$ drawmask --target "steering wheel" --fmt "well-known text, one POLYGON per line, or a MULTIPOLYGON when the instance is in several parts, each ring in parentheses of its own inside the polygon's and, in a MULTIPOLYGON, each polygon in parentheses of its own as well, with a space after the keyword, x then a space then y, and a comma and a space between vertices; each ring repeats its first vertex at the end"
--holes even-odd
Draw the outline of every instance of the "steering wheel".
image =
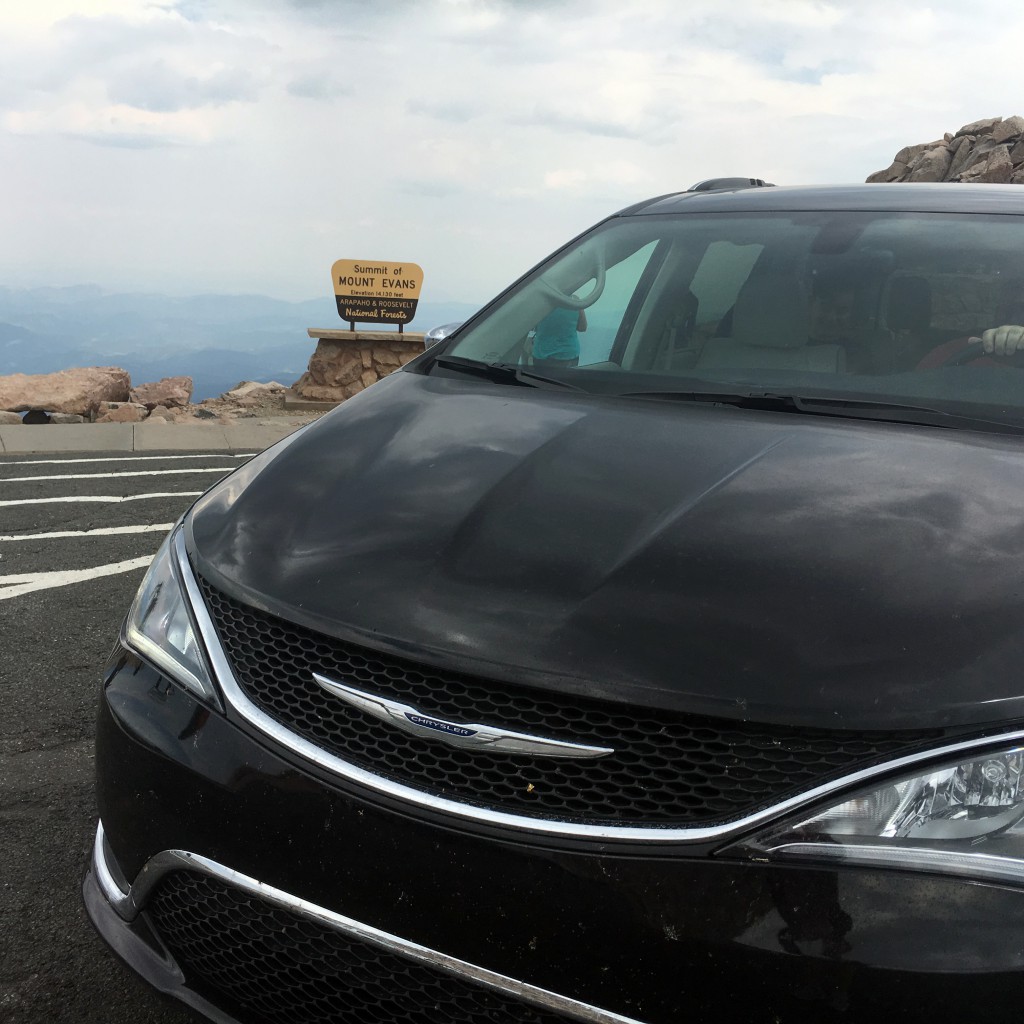
POLYGON ((1018 368, 1024 368, 1024 348, 1019 348, 1013 353, 1009 355, 986 352, 981 343, 970 344, 964 349, 941 363, 942 367, 947 367, 968 365, 982 359, 988 359, 1002 366, 1018 368))
POLYGON ((597 264, 595 278, 595 285, 587 296, 580 298, 563 291, 541 277, 537 279, 537 283, 543 292, 553 301, 561 307, 577 310, 586 309, 599 299, 605 287, 605 269, 603 261, 597 264))

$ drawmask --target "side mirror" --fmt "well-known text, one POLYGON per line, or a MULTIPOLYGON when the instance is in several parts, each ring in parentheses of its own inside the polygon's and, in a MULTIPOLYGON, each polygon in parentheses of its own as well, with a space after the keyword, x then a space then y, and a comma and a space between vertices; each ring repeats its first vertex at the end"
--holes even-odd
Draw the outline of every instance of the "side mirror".
POLYGON ((424 338, 424 347, 428 348, 451 335, 460 327, 462 326, 462 322, 455 322, 439 326, 432 329, 425 333, 424 338))

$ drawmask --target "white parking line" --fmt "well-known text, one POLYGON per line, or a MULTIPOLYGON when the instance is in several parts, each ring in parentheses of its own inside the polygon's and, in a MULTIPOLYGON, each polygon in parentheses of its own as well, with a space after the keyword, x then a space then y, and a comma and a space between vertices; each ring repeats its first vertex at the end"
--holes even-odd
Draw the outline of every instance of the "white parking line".
POLYGON ((34 460, 21 460, 13 459, 8 462, 0 462, 0 465, 58 465, 80 463, 153 461, 166 461, 188 459, 232 458, 238 459, 252 457, 255 453, 241 453, 215 452, 208 454, 190 454, 159 456, 124 456, 60 459, 34 460))
POLYGON ((226 473, 234 467, 216 466, 218 467, 200 467, 185 469, 153 470, 144 470, 132 472, 95 473, 87 474, 40 475, 20 477, 0 477, 0 484, 11 482, 20 482, 124 478, 131 478, 147 476, 211 473, 226 473))
POLYGON ((131 571, 148 566, 152 560, 152 554, 142 557, 81 570, 45 572, 4 576, 0 576, 0 600, 17 597, 27 593, 64 586, 97 578, 131 571))
POLYGON ((166 523, 91 529, 92 530, 65 531, 31 534, 0 535, 0 542, 49 539, 78 538, 101 536, 109 536, 155 532, 168 532, 174 524, 166 523))
POLYGON ((122 496, 67 496, 39 498, 0 500, 0 507, 6 507, 50 503, 78 503, 82 502, 101 503, 116 503, 148 499, 198 496, 205 492, 199 491, 177 491, 175 492, 156 492, 122 496))

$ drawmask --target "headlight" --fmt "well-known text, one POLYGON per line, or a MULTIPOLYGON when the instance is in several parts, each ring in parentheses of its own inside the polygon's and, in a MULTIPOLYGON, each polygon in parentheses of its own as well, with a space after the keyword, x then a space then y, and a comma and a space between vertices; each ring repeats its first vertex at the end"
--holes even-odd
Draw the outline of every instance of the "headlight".
POLYGON ((190 613, 174 562, 174 540, 178 532, 176 528, 163 542, 144 578, 129 613, 126 625, 126 639, 129 645, 173 679, 206 701, 219 705, 200 639, 190 613))
POLYGON ((845 798, 833 805, 773 827, 735 847, 755 859, 839 862, 932 872, 1024 885, 1024 748, 1017 747, 972 755, 972 759, 905 776, 845 798))

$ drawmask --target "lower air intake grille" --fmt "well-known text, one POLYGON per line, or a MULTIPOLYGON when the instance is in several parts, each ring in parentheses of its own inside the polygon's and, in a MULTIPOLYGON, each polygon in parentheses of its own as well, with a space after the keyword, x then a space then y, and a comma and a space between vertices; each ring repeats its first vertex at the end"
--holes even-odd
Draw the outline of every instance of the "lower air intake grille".
POLYGON ((365 649, 309 630, 236 601, 200 579, 202 592, 234 674, 249 699, 288 729, 354 765, 435 796, 515 814, 572 822, 642 826, 707 825, 731 821, 833 778, 935 742, 942 731, 860 732, 790 728, 695 716, 525 688, 448 672, 365 649), (613 748, 615 753, 596 760, 559 760, 456 749, 436 740, 407 735, 326 693, 313 679, 313 672, 365 691, 415 707, 422 714, 465 724, 478 723, 571 742, 613 748))
POLYGON ((198 873, 175 872, 161 881, 146 908, 160 935, 192 985, 217 1005, 236 1016, 269 1024, 509 1024, 566 1024, 568 1017, 535 1007, 428 965, 382 949, 275 906, 219 880, 198 873))

